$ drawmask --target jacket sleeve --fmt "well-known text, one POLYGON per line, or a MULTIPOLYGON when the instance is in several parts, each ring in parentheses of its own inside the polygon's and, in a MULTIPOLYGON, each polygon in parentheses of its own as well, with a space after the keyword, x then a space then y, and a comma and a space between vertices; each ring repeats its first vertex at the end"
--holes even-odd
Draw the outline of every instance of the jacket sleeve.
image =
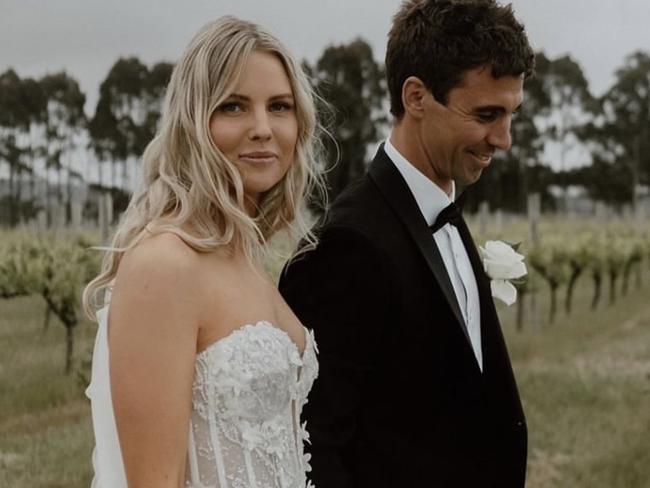
POLYGON ((344 488, 354 486, 354 461, 359 419, 364 407, 364 384, 375 367, 384 339, 388 317, 390 286, 386 270, 387 263, 371 240, 354 229, 337 227, 326 230, 321 236, 317 248, 296 259, 285 267, 280 280, 280 290, 286 301, 306 327, 313 329, 318 347, 319 373, 303 412, 312 444, 306 448, 311 454, 312 471, 309 476, 318 488, 344 488))

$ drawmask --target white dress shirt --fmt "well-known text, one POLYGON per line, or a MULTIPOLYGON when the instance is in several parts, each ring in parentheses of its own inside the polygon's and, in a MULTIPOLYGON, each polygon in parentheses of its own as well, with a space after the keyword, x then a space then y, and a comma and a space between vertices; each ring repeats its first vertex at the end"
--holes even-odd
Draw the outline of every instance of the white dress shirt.
MULTIPOLYGON (((458 304, 463 316, 473 350, 479 366, 482 372, 482 357, 480 319, 480 305, 477 285, 470 261, 457 228, 448 223, 432 235, 440 252, 454 290, 458 304)), ((384 146, 385 152, 401 174, 414 197, 421 212, 429 226, 433 225, 439 213, 455 199, 455 185, 452 181, 452 192, 449 196, 439 187, 425 176, 397 151, 388 139, 384 146)))

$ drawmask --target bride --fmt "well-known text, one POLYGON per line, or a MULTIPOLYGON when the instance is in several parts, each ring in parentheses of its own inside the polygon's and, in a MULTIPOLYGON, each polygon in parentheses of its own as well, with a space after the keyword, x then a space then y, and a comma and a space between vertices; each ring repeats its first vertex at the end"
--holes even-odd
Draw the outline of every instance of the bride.
POLYGON ((299 415, 318 371, 315 342, 283 300, 261 264, 269 237, 286 228, 313 241, 302 213, 306 194, 322 185, 315 156, 317 126, 313 93, 299 66, 277 39, 255 24, 227 16, 204 27, 191 42, 175 68, 167 92, 160 130, 143 155, 143 179, 120 223, 99 274, 84 290, 84 309, 99 322, 88 395, 91 401, 95 439, 93 488, 155 487, 304 488, 309 464, 302 445, 309 438, 299 415))

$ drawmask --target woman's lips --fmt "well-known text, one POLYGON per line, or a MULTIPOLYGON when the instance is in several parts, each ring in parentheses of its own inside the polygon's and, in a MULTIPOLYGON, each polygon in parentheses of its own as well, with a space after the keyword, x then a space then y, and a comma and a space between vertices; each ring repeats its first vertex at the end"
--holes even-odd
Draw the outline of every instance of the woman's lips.
POLYGON ((253 164, 258 164, 262 165, 265 164, 269 164, 273 162, 277 159, 277 155, 273 152, 261 151, 255 151, 257 152, 244 153, 239 156, 240 160, 253 164))

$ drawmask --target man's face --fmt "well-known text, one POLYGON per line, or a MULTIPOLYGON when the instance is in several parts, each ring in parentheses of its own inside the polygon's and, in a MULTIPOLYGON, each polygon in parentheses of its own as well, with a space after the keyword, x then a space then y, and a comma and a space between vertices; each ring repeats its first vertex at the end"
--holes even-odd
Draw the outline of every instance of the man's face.
POLYGON ((466 71, 462 82, 449 92, 447 101, 444 105, 435 99, 429 92, 424 101, 424 114, 419 134, 428 168, 422 168, 426 175, 446 191, 450 191, 452 179, 462 185, 472 184, 478 180, 483 170, 489 166, 495 149, 508 150, 511 145, 510 128, 512 115, 519 107, 523 99, 523 76, 506 76, 496 79, 492 77, 490 66, 485 66, 466 71))

